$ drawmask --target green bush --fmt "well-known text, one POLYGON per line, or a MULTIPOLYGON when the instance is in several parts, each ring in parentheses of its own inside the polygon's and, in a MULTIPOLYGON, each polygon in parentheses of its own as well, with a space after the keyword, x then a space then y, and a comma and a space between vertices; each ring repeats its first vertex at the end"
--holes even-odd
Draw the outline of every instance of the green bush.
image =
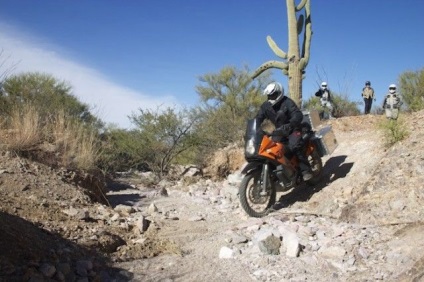
POLYGON ((406 138, 409 134, 408 130, 406 128, 404 120, 402 118, 396 119, 398 120, 386 119, 382 120, 378 125, 379 127, 383 132, 383 136, 385 143, 385 147, 389 147, 400 141, 401 141, 406 138))
MULTIPOLYGON (((360 111, 358 107, 359 102, 350 101, 348 97, 344 95, 343 96, 336 93, 332 92, 333 116, 338 118, 346 116, 355 116, 360 114, 360 111)), ((320 101, 319 97, 313 96, 306 100, 303 104, 303 108, 308 110, 315 109, 322 114, 324 112, 328 114, 328 109, 322 107, 320 101)))
POLYGON ((398 88, 402 98, 402 100, 411 111, 418 111, 424 109, 424 69, 417 71, 409 71, 402 73, 399 77, 399 83, 398 88))
POLYGON ((12 115, 12 111, 22 105, 26 105, 31 104, 37 111, 41 122, 46 122, 54 117, 53 113, 60 111, 64 111, 67 116, 75 118, 87 124, 96 124, 97 128, 103 125, 101 121, 91 113, 88 105, 79 101, 72 93, 72 89, 67 83, 58 80, 51 75, 35 72, 30 72, 12 76, 6 79, 3 84, 3 90, 0 94, 0 114, 6 118, 12 115))
POLYGON ((127 171, 132 168, 143 169, 143 160, 148 157, 145 154, 147 150, 139 140, 140 140, 140 133, 134 130, 130 131, 117 128, 109 128, 101 135, 101 153, 97 165, 101 169, 106 173, 110 173, 127 171))

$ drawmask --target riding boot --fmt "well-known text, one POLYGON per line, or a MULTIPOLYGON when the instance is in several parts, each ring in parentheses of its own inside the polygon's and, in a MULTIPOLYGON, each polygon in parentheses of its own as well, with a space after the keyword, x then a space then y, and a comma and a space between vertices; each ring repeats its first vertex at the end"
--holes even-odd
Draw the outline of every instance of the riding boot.
POLYGON ((298 150, 295 152, 299 162, 299 167, 302 173, 303 179, 305 181, 309 180, 313 177, 312 170, 310 166, 309 162, 305 154, 302 150, 298 150))

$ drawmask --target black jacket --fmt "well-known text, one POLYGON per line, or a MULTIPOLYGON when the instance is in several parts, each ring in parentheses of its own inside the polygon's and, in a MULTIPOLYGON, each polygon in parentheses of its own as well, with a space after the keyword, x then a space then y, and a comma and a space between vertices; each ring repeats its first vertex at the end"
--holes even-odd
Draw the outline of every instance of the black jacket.
POLYGON ((323 95, 326 90, 328 94, 328 96, 327 101, 331 102, 332 100, 331 93, 329 89, 323 90, 320 88, 315 94, 315 96, 322 98, 323 95))
POLYGON ((302 119, 303 121, 303 115, 302 113, 293 100, 286 96, 284 96, 281 101, 277 102, 276 104, 272 105, 267 101, 262 104, 256 117, 258 124, 262 124, 265 119, 268 119, 274 123, 276 130, 285 131, 290 131, 286 133, 289 134, 296 130, 300 130, 302 119))

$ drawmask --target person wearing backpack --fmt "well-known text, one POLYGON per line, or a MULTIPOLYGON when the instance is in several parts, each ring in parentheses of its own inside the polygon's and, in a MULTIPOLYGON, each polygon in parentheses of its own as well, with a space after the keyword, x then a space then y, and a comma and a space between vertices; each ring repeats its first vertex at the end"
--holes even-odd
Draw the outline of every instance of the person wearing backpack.
POLYGON ((387 93, 382 106, 385 111, 386 116, 388 119, 397 120, 399 113, 399 109, 403 103, 400 98, 396 91, 396 85, 394 84, 390 84, 389 89, 389 93, 387 93))
POLYGON ((369 114, 372 106, 372 102, 373 100, 375 101, 374 93, 374 89, 371 86, 370 80, 365 82, 365 86, 362 90, 362 96, 364 100, 365 105, 364 114, 369 114))

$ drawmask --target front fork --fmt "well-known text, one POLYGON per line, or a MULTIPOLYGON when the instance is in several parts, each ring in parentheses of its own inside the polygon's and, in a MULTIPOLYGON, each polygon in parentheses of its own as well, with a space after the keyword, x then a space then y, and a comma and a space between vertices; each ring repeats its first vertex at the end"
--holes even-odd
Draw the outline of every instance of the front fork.
POLYGON ((261 196, 265 196, 268 194, 267 189, 267 188, 269 184, 270 179, 269 178, 269 166, 266 162, 264 165, 263 163, 262 171, 261 180, 262 178, 261 189, 262 187, 260 194, 261 196))

